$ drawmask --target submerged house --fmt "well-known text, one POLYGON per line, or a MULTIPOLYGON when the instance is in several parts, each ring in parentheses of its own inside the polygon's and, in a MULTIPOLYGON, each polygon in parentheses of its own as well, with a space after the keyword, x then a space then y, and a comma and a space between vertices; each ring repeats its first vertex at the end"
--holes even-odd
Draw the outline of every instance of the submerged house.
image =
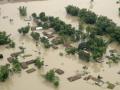
POLYGON ((72 76, 68 78, 67 79, 71 82, 75 81, 81 78, 81 75, 77 74, 79 75, 72 76))
POLYGON ((29 69, 25 72, 30 73, 31 73, 37 70, 33 68, 32 68, 30 69, 29 69))
POLYGON ((80 50, 79 53, 79 57, 84 60, 89 61, 91 60, 91 53, 85 50, 80 50))

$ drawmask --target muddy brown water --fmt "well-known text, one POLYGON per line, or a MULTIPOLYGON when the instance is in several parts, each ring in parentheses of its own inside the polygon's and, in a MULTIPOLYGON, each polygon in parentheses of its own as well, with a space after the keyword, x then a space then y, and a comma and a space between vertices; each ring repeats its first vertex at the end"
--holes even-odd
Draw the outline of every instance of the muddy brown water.
MULTIPOLYGON (((87 63, 82 61, 78 59, 78 56, 68 56, 64 54, 64 56, 60 56, 59 53, 61 52, 65 53, 64 51, 64 47, 60 46, 58 50, 54 50, 51 48, 47 50, 44 49, 41 44, 37 47, 36 47, 35 43, 32 39, 29 34, 25 36, 20 35, 17 30, 22 26, 26 26, 28 22, 26 22, 19 17, 19 13, 17 8, 20 6, 27 6, 28 13, 28 17, 29 16, 34 12, 38 13, 44 11, 47 15, 51 15, 56 17, 58 16, 59 17, 67 23, 71 23, 73 26, 77 28, 78 24, 78 19, 67 15, 65 11, 64 7, 71 4, 77 6, 81 8, 86 8, 91 10, 97 13, 97 14, 107 16, 119 25, 120 25, 120 19, 118 16, 118 9, 119 5, 116 4, 116 0, 94 0, 94 4, 93 2, 91 5, 90 0, 43 0, 39 1, 21 2, 15 2, 17 3, 9 2, 8 4, 7 0, 3 2, 0 1, 1 2, 0 7, 0 31, 5 31, 9 34, 12 34, 11 37, 16 43, 16 48, 14 49, 6 49, 5 46, 0 46, 0 53, 4 53, 4 59, 0 60, 0 64, 3 65, 9 62, 7 62, 7 56, 8 58, 10 54, 14 52, 19 51, 18 46, 22 46, 26 47, 25 54, 32 54, 32 56, 25 59, 20 58, 20 62, 25 61, 33 59, 38 56, 44 58, 45 64, 46 66, 41 70, 37 70, 37 71, 30 74, 27 74, 24 70, 19 74, 15 74, 9 78, 6 82, 2 83, 0 83, 0 90, 81 90, 79 89, 86 90, 107 90, 106 88, 102 88, 98 86, 94 85, 90 82, 87 82, 82 79, 76 81, 71 83, 67 80, 68 77, 80 72, 84 69, 81 68, 85 65, 89 67, 88 71, 94 76, 101 75, 103 76, 104 81, 109 81, 113 83, 120 82, 120 77, 117 73, 120 69, 120 64, 114 65, 111 66, 111 68, 107 65, 104 63, 100 64, 96 63, 87 63), (60 76, 60 84, 59 88, 55 88, 49 83, 45 81, 43 77, 41 77, 41 74, 43 74, 47 71, 53 68, 60 68, 65 71, 65 74, 60 76), (13 23, 10 23, 9 20, 10 18, 14 19, 13 23), (39 56, 38 52, 33 51, 40 51, 41 53, 39 56), (3 16, 8 16, 7 18, 3 19, 3 16)), ((119 52, 120 48, 119 45, 115 43, 109 45, 108 50, 112 48, 116 48, 119 52)), ((120 86, 116 86, 114 90, 120 90, 120 86)), ((29 68, 34 67, 34 65, 30 65, 29 68)), ((30 21, 31 25, 33 24, 30 21)), ((107 61, 106 58, 105 61, 107 61)))

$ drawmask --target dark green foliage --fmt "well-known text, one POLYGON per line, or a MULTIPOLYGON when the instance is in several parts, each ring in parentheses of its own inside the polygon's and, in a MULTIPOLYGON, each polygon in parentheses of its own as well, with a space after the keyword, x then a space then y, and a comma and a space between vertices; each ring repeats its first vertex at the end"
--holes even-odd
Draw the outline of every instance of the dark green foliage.
POLYGON ((15 72, 20 72, 21 70, 21 65, 19 61, 18 62, 18 58, 13 58, 12 63, 12 70, 15 72))
POLYGON ((49 28, 49 24, 47 23, 43 23, 42 25, 43 29, 48 29, 49 28))
POLYGON ((59 79, 56 75, 55 77, 55 71, 53 70, 51 70, 47 72, 45 76, 46 80, 47 80, 53 83, 56 87, 59 86, 59 79))
POLYGON ((0 32, 0 45, 4 45, 7 44, 11 42, 11 38, 10 40, 9 35, 6 34, 6 32, 0 32))
POLYGON ((6 80, 9 76, 9 65, 4 65, 6 66, 0 66, 0 81, 2 81, 2 82, 6 80))
POLYGON ((37 18, 37 14, 36 13, 32 13, 32 17, 36 19, 37 18))
MULTIPOLYGON (((91 27, 86 28, 93 31, 87 34, 89 35, 86 34, 86 35, 82 33, 81 32, 81 37, 85 37, 85 39, 87 35, 88 37, 88 35, 93 38, 95 36, 98 34, 99 35, 103 35, 107 34, 111 36, 112 40, 114 40, 120 43, 120 27, 116 26, 116 25, 112 20, 107 18, 108 17, 103 16, 99 16, 99 17, 93 12, 90 11, 86 9, 80 9, 74 6, 70 5, 69 4, 66 8, 66 12, 71 15, 73 16, 73 13, 78 11, 80 13, 77 15, 78 14, 74 15, 79 17, 81 21, 85 22, 87 24, 94 24, 94 27, 91 28, 91 27)), ((82 28, 80 23, 80 29, 79 27, 80 31, 82 28)))
POLYGON ((24 35, 28 33, 30 28, 29 26, 24 26, 26 27, 23 27, 19 29, 18 30, 19 33, 24 35))
POLYGON ((0 54, 0 59, 3 59, 3 54, 0 54))
POLYGON ((45 12, 41 12, 39 15, 40 20, 44 22, 47 21, 48 21, 48 18, 45 14, 45 12))
POLYGON ((79 8, 72 5, 68 5, 66 8, 67 13, 73 16, 78 16, 79 12, 79 8))
POLYGON ((101 58, 106 51, 107 44, 104 40, 100 38, 95 37, 93 38, 88 38, 90 39, 86 42, 84 42, 84 43, 79 45, 78 50, 88 50, 86 51, 91 52, 92 56, 93 59, 96 60, 99 58, 101 58))
POLYGON ((94 24, 96 22, 97 16, 95 13, 90 11, 86 9, 81 9, 79 12, 79 16, 81 20, 88 24, 94 24))
POLYGON ((35 65, 37 68, 41 68, 44 64, 44 61, 40 61, 42 60, 40 58, 36 58, 35 61, 35 65))
POLYGON ((34 40, 39 40, 40 38, 40 34, 36 32, 31 32, 31 35, 34 40))
POLYGON ((27 16, 27 8, 24 6, 20 6, 19 9, 20 16, 27 16))
POLYGON ((44 37, 43 38, 42 36, 41 41, 43 44, 45 48, 50 48, 51 45, 50 44, 48 39, 44 37))
POLYGON ((104 34, 113 32, 114 29, 116 25, 114 22, 106 17, 102 16, 98 17, 98 18, 96 22, 96 26, 98 29, 98 34, 104 34))
POLYGON ((96 22, 97 16, 95 13, 90 11, 86 9, 80 9, 77 7, 72 5, 68 5, 66 8, 66 12, 71 15, 74 16, 79 16, 80 20, 81 20, 88 24, 94 24, 96 22))

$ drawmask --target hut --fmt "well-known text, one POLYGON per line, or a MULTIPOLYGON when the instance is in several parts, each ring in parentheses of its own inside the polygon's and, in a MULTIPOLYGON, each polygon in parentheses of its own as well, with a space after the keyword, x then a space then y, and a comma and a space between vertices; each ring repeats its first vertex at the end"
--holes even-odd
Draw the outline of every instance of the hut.
POLYGON ((33 68, 32 68, 30 69, 29 69, 25 72, 30 73, 31 73, 37 70, 33 68))
POLYGON ((81 78, 81 75, 77 74, 79 75, 72 76, 68 78, 67 79, 71 82, 75 81, 81 78))
POLYGON ((21 65, 21 66, 23 69, 27 69, 28 68, 28 64, 27 66, 26 62, 22 62, 21 65))
POLYGON ((55 72, 60 75, 64 74, 64 71, 60 69, 56 69, 55 72))

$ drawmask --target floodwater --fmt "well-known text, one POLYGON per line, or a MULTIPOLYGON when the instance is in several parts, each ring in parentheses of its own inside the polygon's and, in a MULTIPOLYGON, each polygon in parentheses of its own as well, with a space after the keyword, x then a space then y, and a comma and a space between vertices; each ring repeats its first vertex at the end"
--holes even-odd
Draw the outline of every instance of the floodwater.
MULTIPOLYGON (((87 63, 80 60, 79 60, 77 55, 75 56, 67 56, 64 51, 64 47, 60 46, 58 50, 55 50, 51 48, 47 50, 43 48, 41 44, 40 44, 37 48, 35 43, 32 39, 29 34, 25 36, 20 35, 17 30, 21 27, 27 25, 28 23, 21 19, 19 15, 18 8, 20 6, 27 6, 28 14, 29 17, 33 12, 39 13, 38 14, 43 11, 48 15, 53 15, 51 16, 59 17, 67 23, 71 23, 73 26, 77 28, 78 24, 78 19, 67 15, 64 8, 65 7, 72 4, 81 8, 86 8, 91 10, 95 12, 99 15, 103 15, 108 17, 118 24, 119 26, 120 24, 120 19, 118 16, 118 9, 119 5, 116 4, 116 0, 94 0, 94 3, 90 3, 90 0, 48 0, 34 1, 26 2, 12 3, 7 3, 6 0, 5 1, 5 2, 1 4, 0 5, 0 31, 5 31, 9 34, 11 34, 11 38, 16 42, 16 48, 14 49, 6 49, 5 46, 0 46, 0 53, 4 53, 4 59, 0 60, 0 64, 3 65, 8 62, 7 61, 7 57, 9 57, 11 53, 19 51, 18 47, 20 46, 24 46, 26 48, 25 53, 26 54, 32 54, 32 56, 24 59, 20 58, 20 62, 29 60, 34 59, 34 58, 39 56, 40 57, 45 61, 45 65, 49 65, 44 67, 42 70, 37 70, 37 71, 30 74, 27 74, 24 69, 20 74, 15 74, 9 78, 6 82, 2 83, 0 83, 0 90, 81 90, 79 89, 86 90, 109 90, 105 88, 97 86, 90 82, 85 81, 82 79, 78 80, 74 82, 68 82, 67 78, 70 76, 74 75, 83 71, 82 67, 86 64, 89 68, 88 70, 92 76, 102 75, 104 81, 109 81, 113 83, 120 82, 120 77, 117 73, 120 69, 120 64, 114 65, 113 64, 110 68, 105 62, 100 64, 101 63, 87 63), (50 69, 54 69, 52 68, 60 68, 65 71, 65 74, 60 76, 60 84, 59 88, 57 88, 53 87, 50 83, 46 82, 42 76, 40 76, 50 69), (13 23, 10 23, 9 20, 10 18, 14 19, 13 23), (61 52, 65 53, 64 54, 63 56, 58 55, 61 52), (3 19, 3 16, 8 16, 7 18, 3 19), (41 54, 39 55, 38 53, 40 50, 41 54)), ((120 50, 120 48, 118 44, 114 43, 110 45, 109 45, 108 49, 113 48, 114 49, 120 50)), ((120 90, 120 86, 116 86, 114 90, 120 90)), ((33 22, 30 22, 31 27, 32 26, 33 22)), ((34 67, 34 65, 32 65, 28 68, 34 67)), ((107 61, 106 58, 105 61, 107 61)))

